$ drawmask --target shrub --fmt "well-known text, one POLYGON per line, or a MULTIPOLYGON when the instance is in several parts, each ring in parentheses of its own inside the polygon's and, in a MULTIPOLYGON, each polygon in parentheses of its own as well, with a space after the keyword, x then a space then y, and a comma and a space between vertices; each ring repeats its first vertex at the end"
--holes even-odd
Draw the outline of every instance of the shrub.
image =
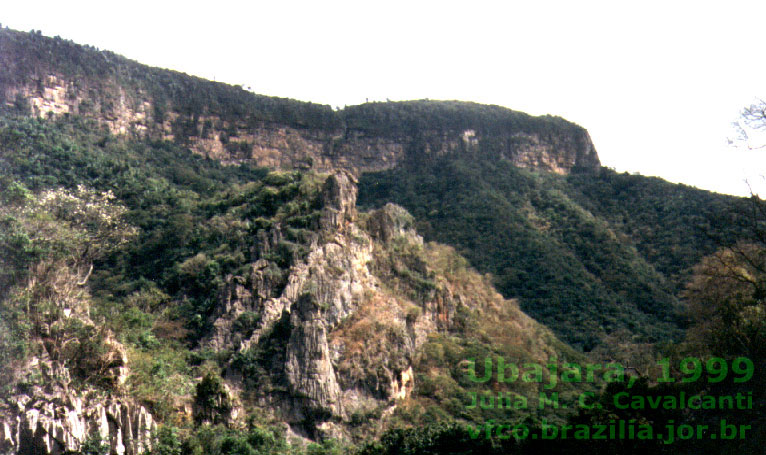
POLYGON ((98 431, 92 431, 82 444, 80 450, 83 455, 108 455, 110 451, 110 447, 102 438, 98 431))

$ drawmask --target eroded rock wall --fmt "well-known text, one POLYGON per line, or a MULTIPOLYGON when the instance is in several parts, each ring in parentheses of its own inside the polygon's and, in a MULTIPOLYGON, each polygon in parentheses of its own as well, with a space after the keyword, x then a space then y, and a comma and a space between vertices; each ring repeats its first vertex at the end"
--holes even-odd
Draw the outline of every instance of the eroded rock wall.
POLYGON ((11 453, 45 455, 55 455, 79 452, 84 441, 97 435, 110 449, 110 453, 118 455, 139 455, 150 450, 152 433, 156 428, 155 419, 146 409, 129 398, 95 389, 70 388, 69 371, 59 363, 44 356, 30 358, 24 368, 28 377, 37 377, 27 381, 13 393, 3 397, 0 403, 0 453, 11 453))
POLYGON ((237 367, 230 368, 226 377, 233 385, 232 390, 242 390, 255 387, 260 405, 275 410, 275 416, 289 424, 295 433, 309 437, 347 437, 348 422, 354 414, 391 411, 396 403, 407 398, 415 385, 411 364, 413 355, 429 334, 448 324, 457 301, 445 293, 435 292, 427 298, 420 318, 408 318, 405 309, 423 303, 405 302, 387 289, 371 268, 377 248, 384 242, 393 240, 422 246, 422 239, 408 226, 397 221, 406 211, 391 204, 369 215, 375 226, 370 234, 356 212, 356 188, 354 176, 342 170, 327 178, 321 196, 323 206, 316 236, 306 257, 290 267, 288 276, 278 280, 268 279, 274 267, 262 258, 252 263, 250 285, 230 283, 213 324, 215 330, 205 343, 213 349, 232 348, 231 343, 242 352, 261 349, 278 324, 287 324, 286 342, 279 346, 279 360, 272 364, 278 371, 270 370, 271 381, 287 388, 259 387, 238 376, 237 367), (249 338, 240 341, 231 336, 233 322, 244 312, 255 312, 262 316, 249 338), (360 333, 371 321, 378 321, 370 333, 360 333))
POLYGON ((518 166, 564 174, 576 169, 596 169, 601 163, 586 130, 564 135, 526 133, 519 130, 488 134, 469 129, 452 133, 432 131, 405 131, 392 135, 375 135, 361 130, 339 127, 333 130, 296 127, 244 117, 223 119, 215 115, 178 112, 139 89, 127 88, 110 79, 98 80, 70 80, 59 73, 33 77, 25 84, 0 87, 7 108, 25 104, 32 115, 43 116, 80 115, 94 119, 113 134, 147 136, 157 139, 174 140, 188 147, 194 152, 229 164, 245 162, 276 169, 310 169, 323 172, 344 169, 356 174, 390 169, 408 160, 420 161, 448 153, 470 153, 481 148, 482 142, 493 143, 490 159, 508 159, 518 166))

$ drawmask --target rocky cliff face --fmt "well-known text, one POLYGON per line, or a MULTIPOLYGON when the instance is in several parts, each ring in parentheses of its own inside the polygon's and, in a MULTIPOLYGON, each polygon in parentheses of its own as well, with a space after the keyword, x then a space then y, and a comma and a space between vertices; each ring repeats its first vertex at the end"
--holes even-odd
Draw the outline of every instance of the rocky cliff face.
POLYGON ((37 116, 78 115, 93 119, 116 135, 137 135, 180 142, 197 153, 228 163, 248 161, 264 167, 326 171, 344 169, 356 173, 389 169, 407 160, 427 160, 431 154, 464 153, 477 149, 493 148, 490 159, 507 159, 520 166, 562 173, 599 167, 599 160, 587 131, 566 122, 552 122, 546 118, 535 118, 505 109, 503 114, 523 118, 518 122, 506 122, 502 128, 488 128, 486 117, 463 114, 459 109, 437 113, 417 112, 408 121, 430 116, 434 123, 423 125, 401 122, 403 113, 393 110, 384 114, 353 108, 333 112, 329 107, 255 95, 236 87, 206 81, 181 74, 144 66, 107 52, 101 52, 72 43, 0 29, 0 107, 24 111, 37 116))
POLYGON ((50 454, 55 455, 80 451, 84 442, 97 434, 110 449, 110 453, 121 455, 135 455, 143 453, 151 449, 151 436, 156 424, 145 408, 130 401, 103 397, 85 397, 57 391, 46 393, 39 390, 29 395, 18 395, 14 397, 18 405, 16 415, 3 419, 0 446, 1 451, 23 454, 50 454))
MULTIPOLYGON (((240 377, 242 368, 236 365, 231 367, 227 378, 235 384, 234 389, 255 387, 260 403, 277 409, 276 416, 290 424, 295 433, 313 438, 320 436, 347 437, 343 423, 361 409, 393 406, 397 400, 405 399, 412 386, 409 358, 419 343, 406 334, 405 314, 397 305, 387 305, 392 317, 386 322, 402 329, 395 339, 397 350, 385 353, 386 361, 375 365, 357 365, 353 372, 342 366, 352 363, 352 356, 360 353, 338 332, 361 309, 380 311, 372 302, 383 295, 381 282, 370 270, 376 240, 361 227, 355 206, 356 188, 352 174, 341 172, 330 176, 326 181, 321 197, 323 205, 316 238, 312 239, 309 254, 290 268, 287 277, 272 281, 274 265, 261 258, 252 264, 250 286, 232 283, 224 298, 225 303, 214 323, 215 331, 206 344, 218 351, 231 343, 232 324, 244 313, 253 312, 263 315, 251 335, 234 346, 241 351, 269 351, 268 346, 276 344, 278 352, 261 360, 269 366, 264 370, 268 376, 255 385, 240 377), (271 335, 279 324, 284 338, 276 341, 271 335), (286 389, 273 386, 284 384, 286 389)), ((412 232, 396 232, 409 241, 422 241, 412 232)), ((282 236, 277 227, 271 238, 278 239, 282 236)), ((376 218, 385 217, 382 211, 376 218)))
MULTIPOLYGON (((0 399, 0 453, 55 455, 81 451, 83 443, 90 438, 98 437, 110 449, 110 453, 120 455, 138 455, 150 450, 152 433, 156 427, 153 417, 145 408, 128 397, 120 396, 118 385, 112 394, 93 387, 79 388, 71 387, 70 371, 58 361, 53 360, 45 354, 30 358, 23 368, 24 376, 14 391, 0 399)), ((122 350, 119 360, 107 374, 113 374, 117 384, 123 383, 127 374, 125 367, 126 359, 122 350)))
POLYGON ((272 122, 226 121, 216 116, 187 116, 171 110, 158 119, 156 102, 143 92, 133 93, 116 84, 90 89, 56 74, 50 74, 20 86, 3 87, 8 107, 17 102, 28 105, 31 113, 38 116, 75 114, 93 118, 115 135, 136 134, 181 141, 196 153, 228 163, 252 162, 259 166, 277 169, 311 169, 324 172, 339 169, 349 170, 355 174, 391 169, 407 159, 420 160, 432 156, 478 150, 482 141, 500 142, 503 149, 492 158, 510 160, 517 166, 566 174, 575 169, 593 169, 601 164, 586 130, 572 136, 540 135, 517 131, 508 131, 500 135, 477 132, 473 129, 451 132, 424 132, 423 136, 415 137, 404 132, 394 137, 383 137, 352 129, 325 130, 298 128, 272 122), (104 98, 104 89, 110 94, 104 98))
MULTIPOLYGON (((310 240, 310 251, 281 277, 277 277, 275 264, 261 257, 251 264, 251 276, 246 283, 230 282, 213 322, 214 330, 204 344, 214 350, 235 349, 252 363, 232 361, 224 376, 237 403, 249 395, 259 407, 273 410, 273 417, 286 422, 294 434, 314 439, 328 437, 349 438, 360 431, 359 421, 373 424, 364 431, 378 431, 398 405, 410 398, 416 379, 413 363, 420 349, 431 334, 449 332, 455 328, 455 316, 460 307, 470 312, 485 304, 482 298, 513 311, 514 333, 520 339, 531 339, 537 326, 514 306, 486 289, 465 291, 434 270, 423 252, 423 242, 413 229, 413 219, 405 210, 392 204, 367 214, 358 214, 355 207, 356 187, 352 174, 341 172, 327 177, 321 197, 323 206, 315 237, 310 240), (235 337, 237 321, 244 315, 253 313, 262 315, 248 338, 235 337), (252 379, 254 370, 261 376, 252 379), (369 416, 383 417, 382 422, 369 416)), ((278 227, 269 236, 265 236, 260 251, 268 251, 282 236, 278 227)), ((536 356, 546 358, 546 346, 536 356)))
MULTIPOLYGON (((210 332, 201 342, 200 351, 214 351, 219 358, 214 375, 199 379, 196 396, 187 395, 177 413, 192 414, 196 423, 208 422, 242 426, 255 411, 287 426, 288 434, 315 440, 328 437, 349 439, 376 434, 413 398, 418 379, 430 371, 417 362, 430 338, 438 334, 465 334, 467 313, 496 311, 492 318, 506 321, 503 330, 536 361, 542 362, 558 351, 545 339, 538 343, 541 328, 517 309, 515 302, 504 300, 473 272, 448 264, 455 262, 432 245, 426 245, 413 229, 414 220, 403 208, 390 204, 367 214, 356 212, 357 186, 353 174, 339 170, 322 181, 311 180, 322 190, 311 192, 309 227, 299 230, 281 225, 278 217, 254 232, 248 273, 229 277, 209 322, 210 332), (461 270, 468 280, 450 278, 448 270, 461 270)), ((150 449, 155 422, 143 404, 131 398, 125 385, 130 366, 123 346, 105 329, 99 331, 89 316, 87 291, 65 300, 54 295, 50 301, 62 311, 50 310, 35 328, 27 364, 13 368, 21 373, 0 397, 0 450, 22 453, 58 454, 81 450, 85 441, 97 436, 105 441, 113 454, 137 455, 150 449), (65 349, 67 339, 85 346, 86 342, 95 349, 65 349), (80 327, 86 335, 68 331, 80 327)), ((79 275, 66 282, 80 289, 84 280, 79 275)))
POLYGON ((117 455, 138 455, 150 449, 152 433, 156 427, 153 416, 125 392, 129 371, 127 350, 106 327, 97 325, 90 317, 90 295, 84 287, 90 272, 82 276, 62 263, 40 265, 21 290, 15 290, 3 305, 14 299, 28 299, 25 311, 28 317, 28 357, 4 363, 2 390, 0 394, 0 453, 54 455, 79 452, 87 440, 99 441, 117 455))

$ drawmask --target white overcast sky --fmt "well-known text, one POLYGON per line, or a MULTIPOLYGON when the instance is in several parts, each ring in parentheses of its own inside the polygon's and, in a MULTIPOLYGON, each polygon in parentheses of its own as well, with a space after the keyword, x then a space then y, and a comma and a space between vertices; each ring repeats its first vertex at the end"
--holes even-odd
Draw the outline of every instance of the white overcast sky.
POLYGON ((728 146, 727 139, 736 135, 730 125, 741 109, 766 93, 766 1, 645 1, 427 1, 222 1, 26 1, 2 1, 0 23, 22 31, 36 30, 113 51, 146 64, 169 68, 211 79, 249 86, 258 93, 342 106, 370 101, 417 99, 455 99, 497 104, 532 114, 557 114, 588 129, 604 165, 725 193, 747 194, 746 178, 758 192, 766 193, 766 152, 728 146))

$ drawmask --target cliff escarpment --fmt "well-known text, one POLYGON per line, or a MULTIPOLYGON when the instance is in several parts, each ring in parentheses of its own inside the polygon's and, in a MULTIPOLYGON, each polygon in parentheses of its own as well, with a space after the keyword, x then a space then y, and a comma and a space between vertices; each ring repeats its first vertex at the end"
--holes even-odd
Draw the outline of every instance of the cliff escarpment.
POLYGON ((94 119, 113 134, 129 134, 174 141, 200 154, 226 163, 249 162, 270 168, 328 170, 345 169, 356 173, 389 169, 407 161, 426 162, 444 154, 477 154, 493 160, 509 160, 518 166, 561 173, 597 169, 600 163, 587 131, 560 118, 547 116, 537 117, 499 107, 459 102, 421 101, 365 104, 336 111, 327 106, 257 95, 235 86, 212 82, 171 71, 147 67, 114 54, 58 39, 6 30, 0 30, 0 105, 38 116, 79 115, 94 119))

